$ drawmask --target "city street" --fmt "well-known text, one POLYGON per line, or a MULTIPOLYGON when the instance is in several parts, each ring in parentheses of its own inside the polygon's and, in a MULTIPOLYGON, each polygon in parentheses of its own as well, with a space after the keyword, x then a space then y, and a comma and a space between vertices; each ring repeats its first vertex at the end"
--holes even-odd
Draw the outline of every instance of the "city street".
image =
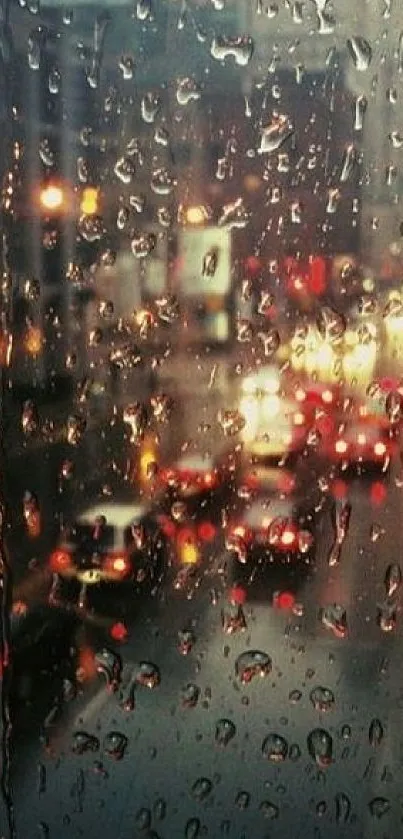
MULTIPOLYGON (((348 488, 351 518, 339 565, 328 566, 333 532, 328 514, 323 518, 315 562, 291 609, 274 608, 264 589, 244 605, 245 628, 229 635, 223 629, 223 616, 230 606, 219 570, 225 551, 219 534, 209 549, 195 585, 179 592, 168 583, 156 599, 140 604, 130 623, 128 640, 119 648, 124 665, 122 694, 107 691, 103 677, 94 676, 84 685, 82 695, 67 704, 56 724, 48 729, 49 743, 46 749, 35 731, 15 753, 12 775, 18 837, 93 837, 101 820, 103 835, 124 839, 135 837, 253 836, 338 837, 393 839, 400 834, 403 814, 399 767, 403 746, 400 724, 403 700, 400 666, 403 638, 400 603, 388 631, 377 625, 378 606, 385 600, 385 577, 389 565, 399 562, 403 547, 401 527, 403 479, 396 461, 388 478, 370 477, 353 479, 348 488), (249 653, 249 666, 255 649, 269 655, 272 671, 243 684, 235 665, 241 653, 249 653), (153 689, 136 684, 133 711, 123 707, 131 677, 142 661, 151 663, 153 689), (74 755, 72 745, 78 731, 97 737, 97 750, 74 755), (321 764, 322 732, 316 754, 310 733, 319 727, 330 735, 321 764), (262 742, 273 733, 278 736, 271 761, 262 742), (335 604, 343 609, 323 623, 320 611, 335 604), (188 656, 180 648, 184 630, 192 632, 188 656), (125 753, 119 761, 110 756, 111 742, 125 753), (345 609, 347 631, 341 632, 337 622, 345 609), (306 801, 306 817, 301 828, 300 801, 306 801)), ((111 479, 109 451, 123 444, 117 425, 99 447, 99 428, 87 432, 86 448, 77 448, 73 498, 56 491, 61 458, 71 457, 65 444, 49 445, 23 457, 24 473, 15 471, 14 499, 27 488, 37 493, 47 532, 37 548, 16 532, 16 598, 32 600, 45 594, 49 580, 41 565, 51 542, 52 522, 72 506, 81 507, 111 479)), ((184 445, 213 450, 226 442, 216 425, 217 409, 233 405, 234 382, 223 374, 214 388, 210 384, 220 371, 219 362, 202 366, 192 383, 169 379, 181 408, 163 457, 174 457, 184 445)), ((396 362, 383 358, 376 372, 396 370, 396 362)))

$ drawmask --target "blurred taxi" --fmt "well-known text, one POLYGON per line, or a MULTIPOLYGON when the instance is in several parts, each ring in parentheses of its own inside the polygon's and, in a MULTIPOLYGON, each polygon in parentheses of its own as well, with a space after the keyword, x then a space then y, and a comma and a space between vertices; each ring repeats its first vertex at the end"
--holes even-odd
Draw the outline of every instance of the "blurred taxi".
POLYGON ((54 592, 56 600, 68 597, 79 597, 79 605, 85 607, 88 591, 107 586, 115 588, 129 587, 132 591, 145 589, 162 578, 168 563, 167 542, 155 516, 146 505, 107 503, 86 509, 63 533, 59 543, 50 556, 49 564, 55 580, 54 592))
POLYGON ((395 450, 395 444, 388 431, 381 423, 373 419, 358 419, 349 423, 335 434, 331 440, 326 441, 326 452, 330 461, 345 469, 360 466, 368 469, 373 468, 387 473, 391 458, 395 450))

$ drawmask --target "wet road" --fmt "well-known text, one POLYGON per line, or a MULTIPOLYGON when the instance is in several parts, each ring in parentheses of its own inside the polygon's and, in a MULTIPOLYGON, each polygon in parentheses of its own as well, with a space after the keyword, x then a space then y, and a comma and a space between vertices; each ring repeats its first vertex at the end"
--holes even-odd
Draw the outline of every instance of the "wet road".
MULTIPOLYGON (((132 712, 123 708, 120 694, 110 694, 101 677, 88 682, 81 696, 68 703, 58 724, 50 732, 51 749, 46 751, 35 733, 18 748, 13 765, 13 784, 18 837, 92 837, 100 833, 120 839, 139 837, 257 837, 350 837, 354 839, 396 839, 401 835, 403 815, 401 785, 403 684, 400 665, 403 648, 401 605, 397 598, 396 623, 388 633, 377 624, 377 607, 385 598, 385 575, 390 564, 399 562, 403 546, 402 530, 403 478, 396 462, 388 479, 356 479, 347 489, 353 512, 338 566, 328 566, 332 535, 329 517, 323 520, 315 565, 298 594, 298 604, 292 611, 274 609, 263 591, 244 605, 246 629, 228 636, 222 626, 222 610, 229 609, 222 578, 217 572, 224 551, 218 540, 209 549, 199 584, 194 591, 180 592, 167 585, 159 598, 141 606, 130 624, 128 641, 119 648, 123 663, 123 697, 131 676, 143 660, 157 665, 161 682, 152 689, 137 685, 132 712), (239 655, 258 649, 270 656, 271 672, 244 685, 235 671, 239 655), (346 609, 347 634, 342 638, 322 623, 319 610, 335 603, 346 609), (77 730, 97 736, 100 750, 75 756, 70 749, 77 730), (123 758, 117 762, 107 753, 110 732, 122 733, 128 742, 123 758), (331 763, 320 762, 320 745, 314 748, 314 729, 325 730, 331 741, 331 763), (192 649, 185 657, 179 649, 180 632, 189 628, 195 637, 192 649), (285 760, 269 760, 270 743, 285 760), (272 733, 279 737, 267 741, 262 753, 262 743, 272 733), (196 698, 194 707, 189 707, 189 696, 196 698)), ((22 596, 30 581, 37 592, 38 569, 27 567, 28 555, 23 555, 22 596)), ((55 515, 46 476, 41 505, 49 521, 55 515)), ((179 431, 192 441, 194 432, 189 416, 179 431)), ((49 454, 49 471, 55 470, 61 452, 54 450, 49 454)), ((26 475, 36 476, 35 459, 26 475)), ((209 425, 209 406, 203 422, 209 425)), ((198 403, 193 411, 200 421, 198 403)), ((212 442, 208 429, 203 439, 212 442)))

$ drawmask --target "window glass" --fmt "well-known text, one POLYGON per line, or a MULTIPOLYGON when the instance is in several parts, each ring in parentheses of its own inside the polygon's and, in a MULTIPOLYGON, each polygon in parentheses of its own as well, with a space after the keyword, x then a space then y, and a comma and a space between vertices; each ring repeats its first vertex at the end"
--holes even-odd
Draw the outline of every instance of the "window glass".
POLYGON ((273 837, 399 839, 401 823, 402 492, 403 374, 402 127, 403 6, 396 0, 82 0, 4 0, 0 16, 0 625, 0 837, 107 837, 267 839, 273 837))

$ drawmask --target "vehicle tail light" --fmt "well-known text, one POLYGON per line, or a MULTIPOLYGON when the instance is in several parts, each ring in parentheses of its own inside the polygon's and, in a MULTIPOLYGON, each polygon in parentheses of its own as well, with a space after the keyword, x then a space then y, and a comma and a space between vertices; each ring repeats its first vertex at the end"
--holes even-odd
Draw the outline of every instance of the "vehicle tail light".
POLYGON ((335 451, 339 454, 345 454, 347 451, 348 446, 345 440, 340 439, 336 442, 335 447, 335 451))
POLYGON ((385 455, 387 450, 386 445, 382 442, 378 441, 374 446, 374 451, 375 455, 381 457, 385 455))
POLYGON ((167 516, 163 515, 158 518, 159 524, 165 536, 169 539, 173 539, 176 534, 176 526, 174 522, 167 516))
POLYGON ((61 573, 66 570, 70 567, 72 563, 72 559, 71 555, 67 550, 61 549, 57 549, 50 555, 50 564, 51 570, 55 573, 61 573))
POLYGON ((281 535, 280 539, 282 546, 286 547, 290 547, 295 544, 297 538, 297 534, 295 529, 291 527, 287 526, 283 531, 281 535))
POLYGON ((113 640, 117 641, 122 642, 126 640, 128 636, 128 630, 124 623, 118 621, 111 626, 110 631, 110 635, 113 640))
POLYGON ((295 598, 292 593, 287 591, 281 592, 276 592, 273 597, 273 607, 284 610, 288 610, 293 608, 295 604, 295 598))
POLYGON ((129 570, 130 566, 130 562, 129 558, 127 554, 123 552, 108 554, 105 560, 105 565, 107 569, 117 575, 122 577, 126 576, 129 570))
POLYGON ((209 542, 213 540, 216 534, 216 529, 211 522, 206 521, 201 523, 198 527, 198 535, 202 541, 209 542))
POLYGON ((204 476, 204 485, 209 488, 213 487, 216 485, 217 481, 217 476, 212 472, 207 472, 204 476))
POLYGON ((326 403, 326 404, 330 404, 333 400, 333 393, 329 390, 325 390, 322 394, 322 401, 326 403))

